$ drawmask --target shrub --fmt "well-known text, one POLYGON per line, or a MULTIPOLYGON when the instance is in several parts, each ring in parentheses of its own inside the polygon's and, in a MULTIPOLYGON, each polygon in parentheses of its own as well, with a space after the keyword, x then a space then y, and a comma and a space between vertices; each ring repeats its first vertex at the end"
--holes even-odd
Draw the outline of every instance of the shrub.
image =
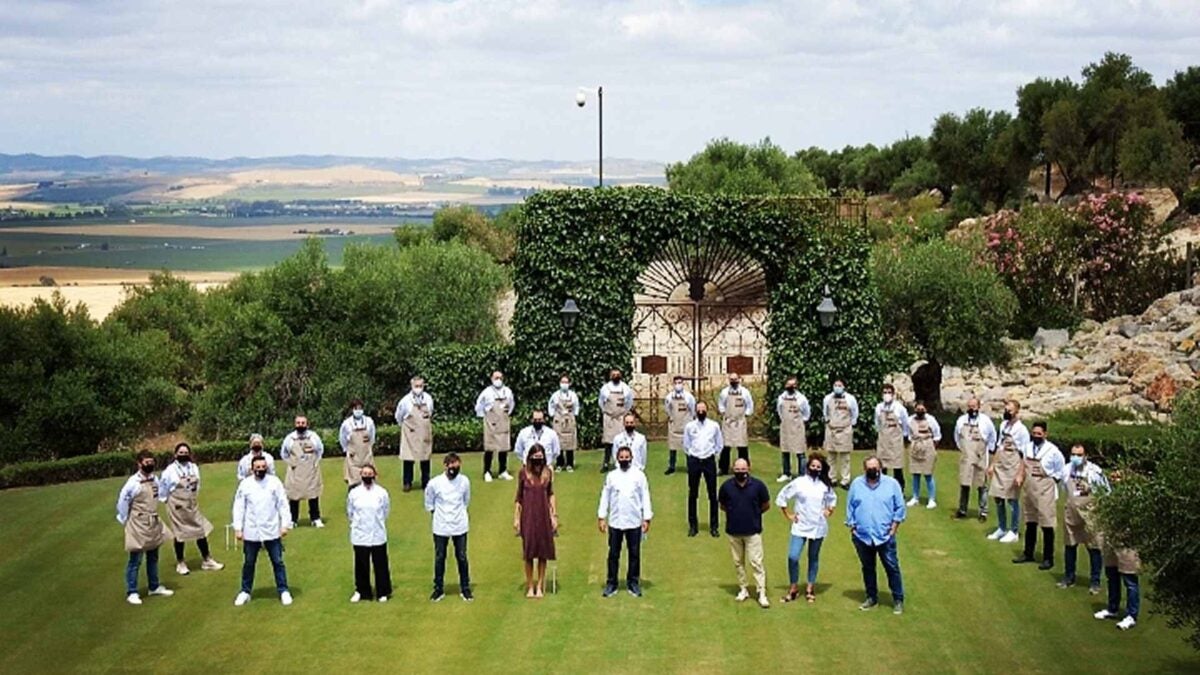
POLYGON ((1180 202, 1181 208, 1188 213, 1192 215, 1200 214, 1200 185, 1192 187, 1184 193, 1180 202))
MULTIPOLYGON (((502 344, 490 343, 475 345, 448 345, 426 349, 414 359, 412 369, 414 374, 422 376, 426 381, 429 392, 435 397, 435 414, 439 417, 449 419, 474 419, 474 402, 484 386, 489 386, 491 373, 496 369, 505 373, 507 384, 515 390, 518 378, 509 372, 510 347, 502 344)), ((519 405, 525 402, 518 398, 519 405)))

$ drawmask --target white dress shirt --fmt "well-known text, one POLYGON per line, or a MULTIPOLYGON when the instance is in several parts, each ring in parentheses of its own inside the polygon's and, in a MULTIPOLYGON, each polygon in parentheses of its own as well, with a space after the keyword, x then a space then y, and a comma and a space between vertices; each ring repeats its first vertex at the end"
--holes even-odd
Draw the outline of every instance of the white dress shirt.
POLYGON ((623 431, 614 438, 611 448, 613 460, 616 460, 618 450, 622 447, 629 447, 632 453, 632 465, 637 468, 644 470, 646 465, 647 455, 647 441, 645 436, 641 433, 635 430, 631 434, 627 431, 623 431))
POLYGON ((547 464, 552 465, 561 453, 560 439, 556 431, 547 424, 539 430, 530 425, 521 429, 517 436, 514 446, 514 451, 520 462, 524 465, 527 453, 534 444, 540 444, 545 452, 547 464))
MULTIPOLYGON (((979 432, 984 441, 986 449, 994 453, 998 439, 995 425, 989 417, 981 413, 976 416, 975 422, 979 428, 979 432)), ((960 450, 965 439, 966 427, 971 423, 968 414, 962 414, 956 422, 954 436, 956 446, 960 450)))
POLYGON ((292 525, 288 500, 282 482, 275 476, 268 474, 262 480, 252 475, 242 480, 237 488, 233 502, 232 523, 235 532, 241 532, 244 540, 255 542, 271 541, 280 538, 282 531, 291 529, 292 525))
POLYGON ((1034 445, 1032 439, 1023 451, 1024 458, 1038 461, 1046 475, 1060 482, 1066 477, 1066 464, 1064 456, 1056 445, 1047 439, 1043 442, 1040 448, 1034 445))
POLYGON ((498 398, 503 398, 505 402, 507 414, 511 415, 515 407, 515 402, 512 391, 507 386, 503 386, 498 389, 493 385, 489 385, 482 390, 478 396, 475 407, 475 413, 477 417, 483 418, 492 407, 498 398))
MULTIPOLYGON (((748 418, 752 416, 754 411, 754 402, 750 390, 743 386, 739 385, 737 392, 741 394, 745 403, 745 417, 748 418)), ((726 402, 731 390, 730 386, 726 386, 719 392, 718 401, 718 410, 723 416, 726 412, 726 402)))
POLYGON ((162 471, 159 481, 159 501, 164 502, 168 501, 170 493, 175 490, 178 485, 183 482, 183 478, 190 476, 196 479, 195 490, 198 494, 200 483, 200 469, 194 462, 189 462, 185 465, 175 460, 162 471))
POLYGON ((350 441, 351 434, 355 431, 360 431, 367 430, 370 441, 374 445, 376 438, 376 426, 373 420, 370 416, 364 415, 361 419, 357 420, 352 416, 346 418, 341 425, 339 431, 339 443, 344 454, 350 441))
POLYGON ((811 408, 809 402, 805 396, 798 391, 793 394, 789 394, 785 390, 777 399, 777 413, 780 418, 784 417, 785 407, 786 403, 794 400, 799 402, 802 420, 806 422, 811 418, 811 408))
POLYGON ((724 441, 720 426, 717 422, 707 418, 702 421, 698 419, 692 420, 685 425, 683 442, 685 454, 700 459, 708 458, 720 452, 724 445, 724 441))
POLYGON ((390 498, 386 489, 376 483, 369 487, 362 483, 351 489, 347 497, 347 518, 350 528, 350 541, 353 546, 379 546, 387 543, 386 520, 390 511, 390 498))
POLYGON ((469 528, 468 509, 470 501, 470 480, 461 473, 452 481, 443 473, 431 479, 426 487, 424 495, 425 509, 433 514, 432 531, 434 535, 447 537, 461 535, 467 533, 469 528))
POLYGON ((824 510, 835 508, 837 500, 836 492, 820 480, 805 474, 788 483, 777 496, 776 505, 782 507, 791 506, 791 510, 798 518, 792 522, 791 536, 820 540, 828 535, 828 521, 824 510))
MULTIPOLYGON (((936 443, 941 441, 942 435, 939 422, 934 415, 926 413, 924 420, 929 424, 931 436, 931 440, 936 443)), ((905 438, 911 442, 911 430, 913 423, 917 418, 915 414, 910 416, 908 424, 905 428, 905 438)))
POLYGON ((1016 451, 1023 453, 1026 446, 1030 443, 1031 439, 1029 432, 1026 426, 1019 420, 1003 421, 999 427, 996 447, 999 448, 1003 446, 1003 441, 1005 434, 1010 435, 1016 451))
POLYGON ((1082 496, 1076 485, 1076 479, 1083 479, 1088 485, 1089 495, 1103 495, 1111 492, 1111 486, 1102 469, 1098 465, 1086 460, 1080 468, 1071 463, 1067 462, 1066 477, 1062 484, 1063 492, 1070 497, 1077 497, 1082 496))
POLYGON ((653 517, 648 481, 643 471, 634 467, 625 470, 619 469, 608 472, 601 492, 598 511, 598 518, 607 520, 608 527, 620 530, 639 528, 653 517))
MULTIPOLYGON (((242 457, 239 461, 237 467, 237 477, 239 482, 252 474, 252 462, 255 458, 255 453, 252 451, 242 457)), ((267 462, 268 475, 276 475, 274 465, 275 460, 272 455, 264 450, 261 455, 267 462)))
POLYGON ((572 409, 577 417, 580 413, 580 402, 578 396, 574 391, 569 389, 566 392, 560 389, 552 393, 549 399, 547 411, 547 419, 553 419, 559 402, 574 404, 572 409))
POLYGON ((909 415, 903 404, 896 400, 894 400, 890 403, 881 402, 877 404, 874 414, 874 423, 877 430, 881 430, 884 426, 886 413, 890 412, 895 415, 901 429, 902 436, 908 436, 909 415))
MULTIPOLYGON (((324 449, 323 442, 319 434, 309 428, 306 432, 305 438, 312 441, 315 456, 315 460, 319 462, 323 456, 324 449)), ((283 440, 281 444, 281 457, 285 459, 289 457, 292 444, 298 437, 297 432, 293 430, 283 440)))
POLYGON ((414 407, 422 403, 427 406, 429 414, 432 416, 434 408, 434 401, 432 396, 427 392, 423 390, 418 397, 411 391, 407 394, 398 402, 395 414, 396 422, 401 423, 410 415, 414 407))
MULTIPOLYGON (((116 505, 117 512, 116 517, 118 523, 124 525, 128 519, 131 505, 142 485, 144 478, 140 471, 128 478, 119 493, 116 505)), ((158 495, 163 494, 161 483, 157 477, 153 477, 152 479, 158 489, 158 495)))
POLYGON ((696 402, 694 395, 690 392, 686 390, 677 394, 673 389, 664 396, 663 402, 664 410, 669 418, 672 413, 672 402, 675 401, 677 396, 681 397, 685 401, 691 417, 694 418, 696 402))
MULTIPOLYGON (((851 417, 850 426, 856 426, 859 414, 859 407, 856 397, 848 393, 844 393, 843 396, 846 401, 851 417)), ((836 396, 832 393, 828 393, 823 400, 823 417, 827 422, 830 417, 832 404, 836 396)))
POLYGON ((598 400, 602 411, 611 391, 617 391, 623 394, 624 400, 624 409, 626 413, 633 408, 634 400, 634 392, 624 380, 614 385, 610 380, 604 383, 600 389, 598 400))

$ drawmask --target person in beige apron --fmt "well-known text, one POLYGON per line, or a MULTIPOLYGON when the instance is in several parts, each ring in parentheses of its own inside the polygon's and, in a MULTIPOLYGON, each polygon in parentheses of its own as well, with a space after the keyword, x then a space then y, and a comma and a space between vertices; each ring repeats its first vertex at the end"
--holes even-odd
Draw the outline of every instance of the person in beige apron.
POLYGON ((1046 438, 1047 428, 1045 422, 1035 422, 1031 430, 1031 442, 1023 451, 1022 471, 1018 479, 1022 489, 1021 504, 1025 525, 1025 538, 1023 554, 1012 561, 1017 564, 1033 562, 1039 526, 1043 535, 1043 559, 1039 566, 1039 570, 1048 570, 1054 566, 1054 542, 1057 517, 1057 503, 1058 485, 1065 475, 1065 460, 1060 450, 1046 438))
POLYGON ((994 451, 996 443, 996 434, 994 425, 989 417, 980 415, 980 401, 974 397, 968 400, 967 412, 960 416, 955 425, 955 443, 960 452, 958 466, 960 492, 958 509, 954 517, 959 519, 966 518, 971 487, 976 487, 978 495, 979 521, 986 522, 988 510, 988 492, 985 484, 989 454, 994 451))
POLYGON ((797 390, 797 379, 791 376, 785 383, 784 390, 777 399, 776 411, 780 421, 780 443, 782 471, 776 482, 782 483, 792 480, 791 461, 794 454, 796 459, 797 475, 805 475, 805 459, 807 448, 807 434, 806 425, 811 416, 811 409, 807 398, 797 390))
POLYGON ((754 402, 749 390, 740 386, 740 376, 736 373, 729 373, 729 386, 722 389, 718 396, 718 410, 722 416, 721 424, 725 445, 722 449, 718 465, 720 475, 728 475, 730 471, 731 448, 737 448, 737 457, 749 461, 748 438, 748 422, 754 411, 754 402))
POLYGON ((319 499, 323 490, 323 480, 320 467, 320 461, 323 456, 323 443, 318 434, 309 431, 306 416, 296 416, 295 421, 295 430, 284 438, 281 447, 281 458, 286 462, 288 469, 284 484, 289 502, 292 522, 297 524, 299 517, 299 504, 301 500, 307 500, 311 524, 317 528, 323 528, 324 524, 321 518, 319 499))
POLYGON ((922 477, 924 480, 928 495, 927 509, 937 509, 936 484, 934 473, 937 458, 936 445, 942 438, 940 426, 936 418, 928 414, 924 402, 916 401, 914 413, 907 421, 908 437, 910 442, 909 453, 909 467, 913 480, 913 496, 907 505, 914 506, 919 504, 922 477))
POLYGON ((668 447, 669 453, 668 468, 664 471, 664 475, 670 475, 676 472, 678 453, 683 450, 683 435, 685 426, 695 418, 695 409, 696 401, 693 395, 686 389, 683 377, 678 375, 673 378, 672 390, 664 398, 663 403, 668 422, 668 447))
POLYGON ((896 400, 894 386, 889 383, 882 386, 882 401, 876 406, 874 420, 877 432, 877 442, 876 455, 880 461, 884 472, 891 470, 893 476, 900 485, 902 493, 907 489, 904 474, 904 445, 905 429, 908 423, 908 414, 902 402, 896 400))
POLYGON ((138 594, 137 578, 143 555, 146 559, 149 595, 156 596, 170 596, 174 593, 160 584, 158 573, 158 550, 169 534, 162 524, 157 511, 159 500, 159 482, 154 475, 155 461, 152 453, 144 450, 136 455, 138 472, 128 479, 119 493, 116 505, 116 519, 124 528, 125 549, 129 554, 126 570, 126 581, 127 603, 139 606, 143 602, 138 594))
POLYGON ((1005 402, 1004 418, 999 430, 996 449, 991 456, 988 469, 989 491, 995 503, 999 528, 987 538, 1007 544, 1019 540, 1018 527, 1020 515, 1018 478, 1021 472, 1021 451, 1029 442, 1029 432, 1019 418, 1020 404, 1013 399, 1005 402))
POLYGON ((376 426, 372 418, 365 414, 362 399, 354 399, 351 403, 351 415, 342 422, 339 431, 339 443, 344 455, 343 479, 350 489, 361 483, 361 471, 364 466, 373 465, 373 448, 376 438, 376 426))
POLYGON ((483 389, 477 398, 475 409, 476 415, 483 420, 484 476, 484 482, 493 482, 493 475, 491 469, 494 456, 499 452, 499 478, 506 480, 514 479, 507 470, 507 458, 512 446, 511 435, 511 415, 516 406, 512 392, 503 382, 503 374, 499 371, 493 371, 490 386, 483 389))
POLYGON ((602 448, 604 452, 604 456, 600 472, 606 472, 612 468, 611 446, 613 439, 623 431, 623 421, 625 414, 632 410, 634 402, 634 394, 631 388, 622 381, 622 372, 618 369, 611 369, 610 374, 610 379, 602 385, 599 395, 599 403, 602 413, 602 448))
MULTIPOLYGON (((1136 625, 1140 608, 1140 585, 1138 576, 1140 572, 1140 559, 1136 550, 1119 545, 1112 537, 1101 537, 1102 555, 1107 585, 1107 606, 1092 615, 1098 620, 1114 619, 1120 615, 1121 589, 1123 585, 1127 595, 1126 616, 1118 622, 1117 629, 1128 630, 1136 625)), ((1119 476, 1115 471, 1111 479, 1118 481, 1119 476)))
POLYGON ((200 511, 198 503, 198 493, 200 485, 200 474, 198 466, 192 461, 190 445, 180 442, 175 448, 175 461, 161 473, 159 499, 166 502, 172 531, 174 535, 174 550, 177 562, 176 572, 184 576, 190 573, 184 558, 184 542, 194 540, 202 556, 201 570, 212 571, 223 569, 224 565, 211 558, 207 537, 214 527, 200 511))
POLYGON ((1094 499, 1096 495, 1106 494, 1111 488, 1101 468, 1088 460, 1084 446, 1075 443, 1070 452, 1070 460, 1063 485, 1067 498, 1064 510, 1064 531, 1066 542, 1064 553, 1064 577, 1058 584, 1058 588, 1069 588, 1075 584, 1078 546, 1082 544, 1086 548, 1090 563, 1089 592, 1093 595, 1099 594, 1102 563, 1102 538, 1097 527, 1094 499))
POLYGON ((571 388, 571 380, 566 374, 560 378, 560 388, 550 396, 547 411, 552 420, 552 427, 558 436, 562 453, 556 461, 556 467, 567 472, 573 472, 575 468, 575 452, 578 448, 577 418, 580 408, 579 398, 571 388))
POLYGON ((843 380, 835 380, 832 393, 825 395, 823 402, 823 417, 825 421, 825 433, 823 447, 830 461, 833 479, 844 489, 848 489, 850 484, 850 461, 853 448, 853 430, 857 422, 859 411, 857 400, 852 394, 846 393, 843 380))
POLYGON ((402 462, 402 473, 403 493, 411 492, 414 476, 414 464, 419 463, 422 489, 426 487, 430 479, 432 449, 433 445, 431 417, 434 409, 434 399, 425 389, 425 381, 420 377, 414 377, 410 382, 410 392, 401 399, 396 408, 395 417, 400 427, 400 458, 402 462))

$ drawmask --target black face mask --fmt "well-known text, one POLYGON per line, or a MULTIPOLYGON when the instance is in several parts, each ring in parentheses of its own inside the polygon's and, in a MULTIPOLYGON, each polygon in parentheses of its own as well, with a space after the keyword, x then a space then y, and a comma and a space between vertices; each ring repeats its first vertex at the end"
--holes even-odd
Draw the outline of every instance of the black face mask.
POLYGON ((975 410, 968 410, 968 417, 973 420, 977 418, 979 413, 979 411, 975 410))
POLYGON ((536 430, 540 431, 543 427, 544 425, 544 421, 533 421, 532 423, 532 427, 536 430))
POLYGON ((263 448, 259 446, 252 446, 251 448, 251 452, 257 455, 259 455, 263 452, 263 448))
POLYGON ((793 386, 789 386, 784 389, 790 394, 796 393, 795 392, 797 387, 793 386))
POLYGON ((545 460, 542 456, 537 458, 531 458, 530 463, 531 467, 539 469, 545 465, 545 460))
POLYGON ((630 468, 632 463, 631 460, 619 460, 618 463, 621 470, 627 470, 630 468))
POLYGON ((817 478, 819 477, 821 472, 820 468, 814 468, 816 469, 810 467, 808 470, 808 474, 810 477, 817 478))
POLYGON ((706 420, 706 413, 704 412, 699 412, 701 413, 697 413, 697 419, 702 422, 706 420))
POLYGON ((636 427, 628 425, 624 426, 625 430, 628 434, 632 434, 635 431, 636 427))
POLYGON ((182 464, 186 464, 191 461, 189 455, 181 455, 176 457, 176 461, 182 464))
POLYGON ((142 464, 140 467, 142 472, 148 475, 154 472, 155 464, 142 464))
POLYGON ((871 468, 866 470, 866 476, 868 480, 875 481, 880 478, 880 469, 871 468))
POLYGON ((369 486, 374 483, 375 477, 373 476, 363 476, 362 479, 363 484, 369 486))
POLYGON ((1006 410, 1003 414, 1003 418, 1005 421, 1009 421, 1013 419, 1013 414, 1010 412, 1006 410))
POLYGON ((459 475, 461 468, 459 467, 448 467, 446 470, 447 476, 451 479, 455 478, 459 475))
POLYGON ((267 474, 267 469, 256 469, 254 473, 257 479, 264 479, 267 474))
POLYGON ((612 383, 616 384, 620 383, 620 382, 622 378, 619 376, 613 376, 611 379, 612 383))
POLYGON ((915 417, 918 419, 924 419, 926 415, 927 414, 923 411, 919 411, 915 413, 915 417))
POLYGON ((1043 443, 1045 439, 1037 437, 1033 437, 1031 440, 1033 445, 1035 446, 1039 446, 1040 447, 1043 443))
POLYGON ((735 480, 739 483, 744 483, 748 481, 749 475, 747 472, 734 472, 735 480))
POLYGON ((307 432, 307 427, 305 426, 298 426, 294 428, 296 429, 295 430, 298 435, 303 435, 307 432))

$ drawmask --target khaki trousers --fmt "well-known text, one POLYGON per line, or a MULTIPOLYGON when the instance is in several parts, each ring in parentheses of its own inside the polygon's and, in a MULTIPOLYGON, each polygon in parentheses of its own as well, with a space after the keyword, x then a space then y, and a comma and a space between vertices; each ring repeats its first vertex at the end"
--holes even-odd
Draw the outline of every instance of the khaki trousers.
POLYGON ((831 478, 833 482, 845 485, 850 483, 851 479, 851 453, 847 452, 830 452, 829 457, 831 466, 830 469, 831 478))
POLYGON ((743 589, 747 588, 747 582, 745 565, 748 561, 752 571, 757 589, 761 594, 767 591, 765 570, 763 562, 763 550, 761 533, 747 536, 728 535, 729 542, 739 586, 743 589))

